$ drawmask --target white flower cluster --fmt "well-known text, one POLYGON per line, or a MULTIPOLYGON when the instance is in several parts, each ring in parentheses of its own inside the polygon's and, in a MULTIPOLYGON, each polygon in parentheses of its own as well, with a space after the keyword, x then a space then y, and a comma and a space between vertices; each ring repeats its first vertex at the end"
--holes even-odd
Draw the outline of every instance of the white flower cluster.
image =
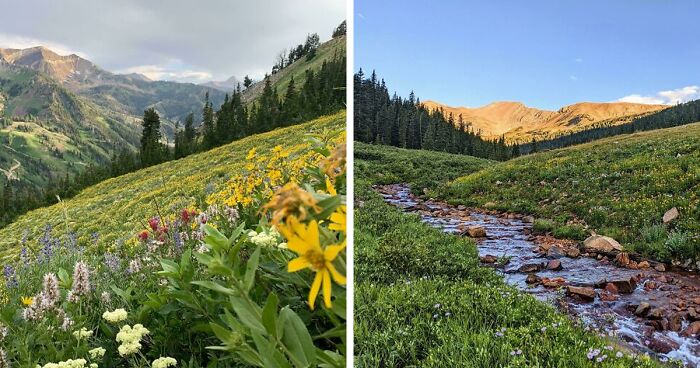
POLYGON ((253 230, 249 231, 248 234, 249 240, 254 244, 263 247, 274 247, 278 246, 278 233, 274 230, 268 230, 270 231, 264 230, 259 233, 253 230))
POLYGON ((82 368, 86 367, 87 361, 84 359, 69 359, 69 360, 58 362, 60 363, 49 363, 45 364, 42 368, 82 368))
POLYGON ((176 366, 177 362, 177 360, 173 358, 169 357, 162 357, 153 361, 152 366, 152 368, 166 368, 172 366, 176 366))
POLYGON ((93 335, 93 331, 92 330, 88 330, 84 327, 79 330, 73 332, 73 334, 76 338, 76 339, 80 340, 91 337, 93 335))
POLYGON ((139 351, 141 347, 140 339, 151 332, 140 324, 137 324, 132 327, 128 325, 123 326, 118 333, 116 337, 116 341, 122 343, 118 348, 120 356, 129 356, 139 351))
POLYGON ((127 317, 128 315, 125 309, 121 308, 119 308, 111 312, 107 311, 103 313, 102 318, 112 323, 116 323, 124 321, 127 317))
POLYGON ((97 348, 92 349, 88 352, 90 356, 91 359, 99 359, 103 357, 106 352, 106 350, 105 349, 101 347, 97 347, 97 348))

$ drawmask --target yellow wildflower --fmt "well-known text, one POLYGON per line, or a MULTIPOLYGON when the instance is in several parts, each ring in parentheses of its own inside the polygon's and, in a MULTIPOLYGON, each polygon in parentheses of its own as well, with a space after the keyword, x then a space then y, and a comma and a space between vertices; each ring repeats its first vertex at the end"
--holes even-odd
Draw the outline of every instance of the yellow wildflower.
POLYGON ((287 223, 278 225, 279 231, 288 239, 287 248, 300 256, 288 262, 288 272, 296 272, 308 268, 314 271, 316 275, 312 283, 308 301, 311 309, 314 309, 316 297, 323 286, 324 302, 326 307, 331 308, 331 289, 332 285, 331 278, 337 283, 343 286, 346 282, 346 278, 337 271, 332 262, 345 247, 345 243, 327 246, 325 249, 320 246, 318 223, 312 220, 308 225, 301 224, 295 216, 288 217, 287 223))
POLYGON ((294 216, 301 220, 307 219, 308 212, 307 207, 317 212, 320 211, 316 201, 311 194, 301 188, 295 182, 290 182, 276 192, 272 198, 264 207, 267 210, 274 209, 272 220, 273 225, 281 223, 290 216, 294 216))
POLYGON ((321 169, 329 176, 334 177, 339 174, 343 172, 346 164, 346 145, 344 141, 336 146, 330 156, 323 160, 320 164, 321 169))
POLYGON ((23 305, 27 306, 31 306, 33 303, 33 298, 31 297, 21 297, 21 301, 23 305))
POLYGON ((246 159, 247 160, 252 160, 256 155, 256 150, 257 149, 253 148, 248 152, 246 159))
POLYGON ((346 231, 347 222, 346 221, 346 205, 340 205, 336 210, 330 217, 331 224, 327 227, 331 230, 334 230, 344 232, 346 231))

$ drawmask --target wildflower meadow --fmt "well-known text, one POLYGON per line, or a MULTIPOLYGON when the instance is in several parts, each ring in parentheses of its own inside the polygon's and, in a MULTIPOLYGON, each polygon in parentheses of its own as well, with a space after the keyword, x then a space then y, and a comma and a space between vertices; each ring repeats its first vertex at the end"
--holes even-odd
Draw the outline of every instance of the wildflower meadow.
MULTIPOLYGON (((17 243, 20 247, 7 255, 0 284, 0 367, 218 367, 228 366, 286 367, 345 366, 346 304, 345 138, 341 128, 326 125, 320 130, 309 124, 285 129, 301 139, 279 139, 280 145, 255 145, 253 139, 242 143, 249 146, 234 171, 216 174, 211 182, 174 181, 173 191, 183 186, 198 186, 201 195, 174 200, 167 206, 150 203, 133 209, 139 213, 151 210, 124 234, 119 226, 104 235, 75 225, 98 226, 89 218, 77 220, 71 217, 74 202, 62 203, 45 213, 59 214, 35 236, 29 233, 17 243)), ((154 167, 150 172, 170 170, 175 161, 154 167)), ((196 163, 199 155, 193 155, 186 162, 196 163)), ((111 208, 103 202, 102 212, 111 208)), ((78 195, 74 201, 86 201, 78 195)))

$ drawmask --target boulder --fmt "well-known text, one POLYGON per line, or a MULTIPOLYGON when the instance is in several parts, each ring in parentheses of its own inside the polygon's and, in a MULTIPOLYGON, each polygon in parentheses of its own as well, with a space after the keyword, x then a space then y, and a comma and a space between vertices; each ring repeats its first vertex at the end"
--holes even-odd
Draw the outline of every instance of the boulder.
POLYGON ((664 354, 668 354, 670 352, 679 348, 679 344, 674 341, 667 338, 661 337, 650 337, 649 340, 648 347, 652 350, 658 353, 664 354))
POLYGON ((479 238, 486 237, 486 232, 484 228, 480 226, 469 226, 465 231, 463 235, 466 235, 472 238, 479 238))
POLYGON ((649 319, 657 320, 661 320, 665 314, 665 310, 662 308, 658 307, 652 309, 648 312, 647 317, 649 319))
POLYGON ((642 261, 638 263, 638 268, 641 269, 645 269, 650 268, 650 265, 648 261, 642 261))
POLYGON ((639 304, 635 310, 634 314, 637 316, 642 317, 646 316, 651 307, 650 303, 644 302, 643 302, 639 304))
POLYGON ((548 261, 546 268, 549 270, 554 271, 558 271, 562 269, 562 265, 560 261, 556 259, 555 259, 548 261))
POLYGON ((594 289, 590 287, 585 287, 567 286, 567 293, 570 295, 576 296, 580 298, 585 301, 592 301, 596 298, 596 293, 594 289))
POLYGON ((535 274, 533 273, 529 273, 526 279, 526 283, 529 284, 536 284, 541 282, 541 278, 535 274))
POLYGON ((565 284, 566 280, 564 278, 560 277, 550 278, 542 278, 542 285, 548 288, 557 288, 565 284))
POLYGON ((572 248, 566 251, 566 256, 570 258, 576 258, 580 256, 580 250, 577 248, 572 248))
POLYGON ((560 248, 556 246, 553 246, 548 249, 547 253, 547 257, 551 259, 555 259, 564 257, 566 255, 564 251, 560 248))
POLYGON ((526 264, 522 265, 519 269, 519 272, 524 273, 532 273, 537 272, 543 269, 543 264, 539 263, 533 263, 531 264, 526 264))
POLYGON ((682 326, 682 315, 679 313, 674 313, 668 320, 668 329, 675 332, 681 331, 680 330, 682 326))
POLYGON ((626 294, 632 293, 635 289, 637 285, 635 279, 631 277, 629 278, 621 279, 609 281, 611 283, 618 289, 619 293, 626 294))
POLYGON ((665 212, 662 219, 664 224, 666 224, 678 218, 679 217, 679 213, 678 208, 674 207, 669 210, 665 212))
POLYGON ((480 258, 480 259, 482 263, 491 264, 496 263, 498 259, 499 258, 493 255, 488 255, 488 254, 486 255, 480 258))
POLYGON ((615 259, 615 263, 622 267, 627 267, 630 263, 630 261, 629 254, 625 252, 622 252, 617 255, 615 259))
POLYGON ((618 294, 619 292, 618 288, 612 283, 607 283, 605 287, 605 291, 612 294, 618 294))
POLYGON ((685 336, 689 336, 688 337, 697 335, 700 331, 700 321, 695 321, 691 323, 690 323, 688 327, 684 330, 682 334, 685 336))
POLYGON ((596 235, 592 235, 584 241, 583 247, 586 252, 593 253, 610 253, 614 251, 623 251, 623 247, 615 240, 611 238, 606 236, 596 235))

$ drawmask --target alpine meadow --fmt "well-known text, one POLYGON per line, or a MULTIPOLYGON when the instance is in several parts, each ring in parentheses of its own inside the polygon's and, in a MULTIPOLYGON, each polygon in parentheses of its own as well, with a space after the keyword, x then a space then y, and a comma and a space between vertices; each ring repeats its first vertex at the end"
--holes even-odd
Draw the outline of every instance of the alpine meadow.
POLYGON ((291 6, 280 3, 273 10, 254 3, 214 1, 203 6, 182 1, 163 3, 68 3, 61 10, 39 0, 1 5, 14 14, 0 15, 0 164, 0 256, 4 264, 0 280, 0 367, 346 367, 347 355, 346 125, 346 27, 344 1, 309 1, 291 6), (258 24, 254 27, 236 19, 244 12, 258 24), (57 20, 51 27, 39 23, 48 17, 57 20), (205 33, 191 22, 207 25, 205 33))
POLYGON ((369 367, 700 367, 700 88, 689 55, 700 56, 700 48, 683 46, 698 34, 686 13, 698 5, 688 1, 673 3, 594 2, 440 2, 428 7, 415 1, 356 1, 354 92, 354 169, 355 365, 369 367))

